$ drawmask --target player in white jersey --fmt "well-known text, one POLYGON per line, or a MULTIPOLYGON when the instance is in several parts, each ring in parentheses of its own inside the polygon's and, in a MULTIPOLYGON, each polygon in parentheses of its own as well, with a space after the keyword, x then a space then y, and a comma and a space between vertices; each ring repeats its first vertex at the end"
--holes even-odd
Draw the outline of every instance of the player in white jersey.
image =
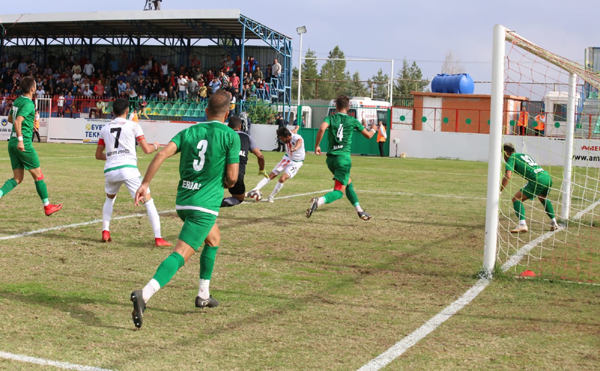
MULTIPOLYGON (((115 199, 120 188, 124 183, 133 199, 141 183, 141 175, 137 167, 136 141, 145 153, 149 154, 159 149, 159 143, 147 144, 141 126, 137 123, 126 119, 128 112, 128 101, 124 99, 117 99, 112 107, 116 118, 101 129, 96 152, 96 159, 107 161, 104 167, 106 199, 103 210, 103 221, 102 242, 108 242, 112 241, 109 228, 115 199)), ((154 233, 156 246, 172 246, 172 244, 161 238, 160 219, 154 201, 148 196, 144 204, 154 233)))
POLYGON ((280 178, 274 189, 268 198, 268 202, 273 203, 275 195, 283 188, 285 182, 295 176, 302 165, 305 158, 305 150, 303 138, 298 134, 294 132, 290 132, 285 126, 277 130, 277 136, 285 144, 286 153, 281 160, 275 167, 269 175, 269 177, 261 180, 253 190, 259 190, 264 187, 267 183, 281 173, 283 173, 280 178))

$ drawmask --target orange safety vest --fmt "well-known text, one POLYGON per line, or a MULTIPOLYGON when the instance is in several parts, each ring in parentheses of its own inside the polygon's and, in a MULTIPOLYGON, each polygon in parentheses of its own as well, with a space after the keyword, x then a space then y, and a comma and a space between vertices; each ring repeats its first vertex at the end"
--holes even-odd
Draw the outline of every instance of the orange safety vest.
POLYGON ((39 114, 37 114, 35 115, 34 124, 34 129, 38 130, 39 128, 39 124, 40 118, 39 114))
POLYGON ((540 131, 543 131, 545 128, 545 124, 546 118, 545 114, 538 114, 535 119, 537 124, 537 126, 533 128, 540 131))
POLYGON ((518 121, 517 126, 528 126, 528 119, 529 115, 527 111, 521 111, 519 117, 518 121))
POLYGON ((138 119, 138 115, 134 112, 132 112, 129 119, 130 121, 139 122, 138 119))
MULTIPOLYGON (((377 132, 377 142, 386 142, 386 136, 382 135, 381 133, 381 129, 378 129, 377 132)), ((384 124, 383 127, 383 131, 386 132, 386 128, 384 124)))

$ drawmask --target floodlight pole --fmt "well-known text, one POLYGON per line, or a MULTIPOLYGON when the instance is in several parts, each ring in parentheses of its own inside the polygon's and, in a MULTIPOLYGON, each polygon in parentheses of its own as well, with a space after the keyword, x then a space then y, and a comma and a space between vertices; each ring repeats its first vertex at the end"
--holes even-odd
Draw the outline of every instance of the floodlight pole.
POLYGON ((302 78, 301 80, 302 68, 302 48, 303 34, 307 32, 306 27, 307 26, 302 26, 295 29, 300 37, 299 57, 298 70, 298 84, 297 101, 297 105, 300 106, 301 84, 302 78))

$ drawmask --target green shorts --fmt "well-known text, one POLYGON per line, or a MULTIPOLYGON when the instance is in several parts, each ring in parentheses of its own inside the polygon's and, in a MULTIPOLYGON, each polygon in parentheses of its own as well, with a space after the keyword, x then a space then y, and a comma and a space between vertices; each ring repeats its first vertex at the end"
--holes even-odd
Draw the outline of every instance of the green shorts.
POLYGON ((177 214, 184 223, 179 236, 179 239, 192 247, 196 252, 204 242, 216 221, 217 217, 218 216, 200 211, 192 210, 177 210, 177 214))
POLYGON ((35 149, 32 143, 27 140, 24 143, 25 150, 26 151, 22 152, 17 149, 18 140, 16 138, 12 138, 9 142, 8 149, 11 165, 13 170, 18 169, 23 169, 27 170, 39 168, 40 166, 39 158, 35 149))
POLYGON ((534 181, 533 180, 528 182, 525 187, 520 190, 529 199, 533 199, 537 196, 547 197, 553 184, 551 176, 547 173, 540 173, 534 181))
POLYGON ((329 169, 334 176, 333 179, 338 181, 346 187, 350 179, 350 171, 352 166, 351 157, 348 155, 327 155, 326 162, 329 169))

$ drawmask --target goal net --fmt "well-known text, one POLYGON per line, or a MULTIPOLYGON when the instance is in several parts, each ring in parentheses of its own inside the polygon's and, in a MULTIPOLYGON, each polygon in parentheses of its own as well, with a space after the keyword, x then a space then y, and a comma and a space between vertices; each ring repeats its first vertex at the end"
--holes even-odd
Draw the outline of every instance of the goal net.
POLYGON ((600 87, 600 73, 556 54, 500 26, 495 27, 494 69, 490 147, 490 160, 486 230, 486 249, 484 265, 488 269, 499 264, 504 271, 518 275, 534 275, 541 278, 570 280, 580 282, 600 282, 600 108, 597 91, 600 87), (498 187, 505 175, 507 163, 513 174, 502 194, 498 196, 498 187), (502 153, 505 143, 513 143, 515 150, 514 158, 505 161, 502 153), (553 228, 552 216, 558 221, 559 229, 553 228), (528 197, 526 201, 514 200, 522 194, 528 197), (495 214, 497 221, 489 220, 495 214))

